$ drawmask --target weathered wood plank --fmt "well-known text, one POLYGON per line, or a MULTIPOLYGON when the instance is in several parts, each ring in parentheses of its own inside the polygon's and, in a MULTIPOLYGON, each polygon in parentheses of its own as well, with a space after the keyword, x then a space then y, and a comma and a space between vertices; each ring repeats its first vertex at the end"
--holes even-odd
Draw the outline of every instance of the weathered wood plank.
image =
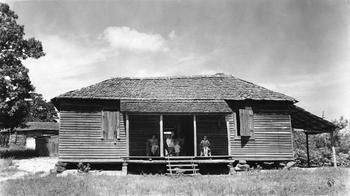
POLYGON ((101 158, 102 159, 107 156, 106 153, 109 153, 108 157, 112 159, 116 159, 119 157, 127 155, 126 148, 127 145, 126 140, 126 134, 124 122, 124 118, 123 114, 120 114, 119 117, 120 138, 117 140, 107 140, 102 138, 102 112, 98 111, 92 112, 70 111, 68 112, 62 111, 60 112, 61 118, 59 140, 59 159, 65 158, 70 159, 82 158, 87 158, 92 157, 97 159, 101 158))
POLYGON ((254 110, 254 139, 248 138, 248 141, 243 141, 231 135, 230 137, 231 141, 231 152, 233 157, 238 159, 255 160, 289 160, 293 158, 293 153, 291 135, 291 125, 290 116, 287 114, 279 114, 265 113, 261 111, 257 113, 254 110))

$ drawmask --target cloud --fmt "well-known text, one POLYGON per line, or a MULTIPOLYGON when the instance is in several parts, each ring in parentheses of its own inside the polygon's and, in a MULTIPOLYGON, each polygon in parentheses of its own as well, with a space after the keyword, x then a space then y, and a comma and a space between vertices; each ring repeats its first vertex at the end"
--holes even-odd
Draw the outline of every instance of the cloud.
POLYGON ((67 91, 82 87, 83 86, 90 82, 85 80, 74 79, 78 74, 89 74, 91 82, 95 81, 92 72, 96 63, 105 61, 107 57, 105 49, 97 48, 90 46, 88 47, 81 43, 58 36, 46 36, 37 36, 38 40, 42 41, 43 47, 46 54, 45 56, 38 59, 28 59, 24 61, 24 65, 29 68, 29 76, 38 93, 43 93, 46 98, 51 98, 67 91))
POLYGON ((109 27, 94 38, 92 37, 77 36, 65 37, 57 35, 39 35, 35 37, 42 42, 46 56, 38 59, 28 59, 24 61, 24 65, 30 69, 29 75, 38 93, 42 93, 46 99, 50 99, 65 92, 87 86, 109 78, 120 76, 133 76, 137 77, 148 76, 175 75, 182 75, 200 73, 208 69, 201 69, 201 65, 206 62, 208 58, 206 55, 189 51, 176 45, 176 38, 178 38, 174 31, 170 31, 167 40, 158 34, 148 34, 131 29, 128 27, 109 27), (108 46, 102 39, 98 39, 102 37, 109 42, 108 46), (168 45, 172 45, 170 50, 168 45))
POLYGON ((134 29, 127 27, 117 27, 109 27, 104 30, 103 34, 103 38, 108 41, 111 47, 119 49, 125 49, 131 51, 150 51, 152 52, 165 51, 169 50, 166 45, 166 41, 161 35, 157 34, 150 34, 139 32, 134 29))
POLYGON ((177 36, 174 30, 170 32, 168 36, 169 36, 169 38, 173 40, 173 38, 174 40, 177 36))

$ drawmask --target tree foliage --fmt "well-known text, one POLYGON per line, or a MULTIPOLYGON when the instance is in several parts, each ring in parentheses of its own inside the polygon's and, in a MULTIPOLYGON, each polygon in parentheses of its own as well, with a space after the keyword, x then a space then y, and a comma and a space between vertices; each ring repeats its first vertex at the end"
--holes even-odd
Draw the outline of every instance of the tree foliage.
POLYGON ((28 69, 23 66, 22 61, 28 58, 39 58, 45 55, 44 54, 41 42, 32 38, 25 39, 24 26, 16 23, 18 16, 11 10, 7 4, 0 3, 0 118, 3 127, 12 129, 17 126, 22 124, 27 117, 29 104, 26 100, 26 98, 30 98, 30 92, 34 90, 34 88, 30 81, 28 74, 28 69))
MULTIPOLYGON (((333 160, 332 159, 331 139, 329 133, 322 133, 324 134, 309 135, 309 142, 310 164, 313 166, 318 166, 331 165, 333 160)), ((338 120, 334 120, 333 123, 338 127, 334 133, 334 142, 336 149, 336 156, 338 164, 345 166, 350 166, 350 143, 349 120, 345 119, 344 117, 340 117, 338 120)), ((297 163, 301 166, 307 166, 306 138, 305 133, 300 131, 296 131, 293 133, 294 143, 294 152, 297 163)))
POLYGON ((35 93, 31 93, 31 101, 29 109, 29 114, 26 121, 41 122, 53 122, 58 118, 56 110, 55 111, 54 105, 50 102, 46 102, 42 96, 41 94, 35 93))

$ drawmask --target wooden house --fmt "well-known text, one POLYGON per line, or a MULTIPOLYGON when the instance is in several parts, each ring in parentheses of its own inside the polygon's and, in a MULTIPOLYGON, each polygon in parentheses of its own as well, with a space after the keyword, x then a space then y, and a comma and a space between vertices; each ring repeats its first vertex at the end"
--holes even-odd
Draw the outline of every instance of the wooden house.
POLYGON ((59 148, 59 160, 63 162, 144 163, 166 163, 167 159, 166 139, 170 134, 181 141, 181 152, 176 156, 190 159, 197 163, 223 163, 235 160, 258 161, 286 161, 294 159, 293 155, 292 128, 304 129, 308 133, 332 132, 335 128, 333 124, 294 105, 297 101, 291 97, 229 75, 216 74, 203 76, 144 78, 114 78, 77 90, 71 91, 56 97, 52 100, 60 113, 59 148), (152 136, 156 137, 159 147, 159 154, 151 156, 147 152, 147 142, 152 136), (200 143, 205 135, 210 142, 211 157, 201 157, 201 147, 200 143))
POLYGON ((4 144, 6 141, 6 147, 8 144, 10 148, 22 148, 35 149, 39 156, 57 156, 58 152, 58 140, 59 124, 56 122, 28 122, 22 127, 18 127, 14 129, 14 133, 10 134, 9 130, 3 129, 5 130, 0 131, 0 136, 4 144))

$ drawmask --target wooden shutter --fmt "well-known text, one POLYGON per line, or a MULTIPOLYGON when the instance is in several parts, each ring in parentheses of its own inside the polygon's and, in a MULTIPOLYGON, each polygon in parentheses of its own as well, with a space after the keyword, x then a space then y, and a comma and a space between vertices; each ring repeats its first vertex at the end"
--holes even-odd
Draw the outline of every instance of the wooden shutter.
POLYGON ((104 111, 102 112, 103 116, 103 138, 106 139, 115 139, 115 138, 119 139, 120 138, 120 134, 119 123, 120 125, 119 112, 117 111, 104 111))
POLYGON ((239 110, 240 124, 240 130, 241 136, 253 136, 254 134, 254 130, 253 111, 251 108, 247 108, 245 109, 241 109, 239 110))

